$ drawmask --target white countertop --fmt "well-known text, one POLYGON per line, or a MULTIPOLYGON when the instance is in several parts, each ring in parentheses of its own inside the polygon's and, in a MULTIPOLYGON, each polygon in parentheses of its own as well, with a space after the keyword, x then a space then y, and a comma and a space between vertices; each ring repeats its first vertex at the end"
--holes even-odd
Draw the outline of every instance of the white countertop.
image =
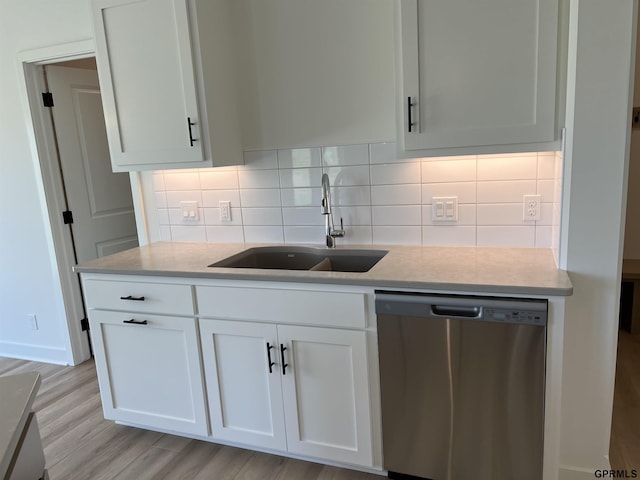
POLYGON ((347 249, 389 250, 388 254, 369 271, 363 273, 207 267, 211 264, 249 248, 266 244, 219 243, 181 243, 161 242, 125 251, 74 266, 76 272, 204 278, 276 281, 373 286, 379 288, 397 288, 456 291, 487 293, 565 296, 572 294, 572 285, 567 273, 557 268, 551 249, 535 248, 450 247, 393 246, 375 245, 337 247, 347 249))
POLYGON ((40 376, 36 371, 22 374, 0 377, 0 478, 4 478, 6 474, 30 412, 41 382, 40 376))

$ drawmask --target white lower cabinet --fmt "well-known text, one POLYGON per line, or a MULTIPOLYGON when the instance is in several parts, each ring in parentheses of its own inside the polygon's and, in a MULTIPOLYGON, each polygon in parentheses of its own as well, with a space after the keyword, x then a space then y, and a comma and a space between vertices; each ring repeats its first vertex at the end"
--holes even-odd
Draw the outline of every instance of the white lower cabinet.
POLYGON ((89 316, 98 379, 105 418, 188 434, 207 435, 208 431, 195 318, 185 318, 135 313, 91 310, 89 316))
POLYGON ((328 328, 200 319, 203 358, 211 419, 213 437, 338 462, 364 466, 372 466, 372 448, 365 332, 328 328))
POLYGON ((286 450, 281 383, 278 357, 277 330, 275 325, 248 323, 231 321, 200 319, 201 343, 213 438, 279 450, 286 450), (269 357, 274 364, 270 366, 269 357))

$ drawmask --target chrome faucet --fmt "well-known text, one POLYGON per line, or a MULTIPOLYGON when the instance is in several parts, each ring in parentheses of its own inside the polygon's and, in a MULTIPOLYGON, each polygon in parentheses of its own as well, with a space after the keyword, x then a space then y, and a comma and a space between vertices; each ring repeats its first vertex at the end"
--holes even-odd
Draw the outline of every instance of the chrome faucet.
POLYGON ((326 173, 322 175, 322 191, 321 214, 325 216, 325 222, 326 244, 328 248, 335 248, 335 237, 344 237, 345 235, 342 218, 340 220, 340 229, 335 228, 331 211, 331 201, 330 184, 328 175, 326 173))

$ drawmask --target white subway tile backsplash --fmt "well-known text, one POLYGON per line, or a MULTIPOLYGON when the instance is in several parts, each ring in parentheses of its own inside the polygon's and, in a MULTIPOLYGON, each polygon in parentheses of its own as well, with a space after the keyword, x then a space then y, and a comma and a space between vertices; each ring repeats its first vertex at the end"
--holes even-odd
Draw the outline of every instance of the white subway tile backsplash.
POLYGON ((239 243, 244 242, 244 231, 242 226, 207 226, 206 229, 207 241, 215 243, 223 243, 227 242, 232 243, 239 243))
POLYGON ((472 246, 476 245, 476 226, 442 225, 438 226, 424 226, 422 230, 422 241, 423 245, 436 246, 472 246))
POLYGON ((160 172, 155 172, 152 177, 152 181, 153 187, 156 192, 165 190, 164 175, 164 173, 160 172))
POLYGON ((164 178, 165 190, 170 191, 199 190, 201 188, 199 172, 180 173, 165 173, 164 178))
POLYGON ((244 225, 257 226, 273 226, 282 225, 282 212, 281 208, 242 208, 242 217, 244 225))
POLYGON ((483 158, 478 160, 477 171, 477 181, 507 180, 535 180, 537 175, 537 157, 535 154, 531 156, 505 157, 495 158, 483 158))
POLYGON ((477 226, 477 246, 520 247, 535 247, 535 226, 477 226))
POLYGON ((454 160, 422 161, 422 176, 421 174, 422 183, 440 183, 463 182, 472 182, 476 180, 477 163, 475 157, 471 159, 467 158, 454 160))
POLYGON ((536 180, 508 180, 503 181, 494 181, 478 182, 477 187, 477 201, 479 204, 484 203, 519 203, 523 201, 523 196, 536 192, 536 180))
POLYGON ((409 162, 389 164, 381 164, 371 165, 371 185, 405 184, 418 183, 420 176, 421 165, 419 161, 415 161, 413 162, 409 162))
POLYGON ((549 226, 536 226, 535 243, 535 247, 540 248, 553 248, 552 236, 553 232, 553 227, 549 226))
POLYGON ((552 151, 547 154, 542 153, 538 154, 538 162, 537 177, 540 181, 540 179, 549 179, 553 180, 555 176, 555 166, 556 160, 555 155, 552 151))
POLYGON ((200 190, 192 190, 188 191, 170 191, 166 192, 167 204, 167 208, 181 208, 181 201, 195 201, 201 204, 202 202, 202 195, 200 190))
POLYGON ((541 195, 543 202, 552 202, 554 197, 554 193, 555 185, 553 180, 537 180, 537 194, 541 195))
POLYGON ((244 229, 244 241, 250 243, 284 243, 284 234, 282 226, 249 226, 245 224, 244 229))
POLYGON ((298 168, 322 167, 321 148, 300 148, 298 149, 290 149, 278 150, 277 154, 278 160, 278 167, 281 169, 298 168))
POLYGON ((420 205, 421 201, 421 190, 419 184, 407 184, 403 185, 389 185, 371 186, 371 205, 420 205))
MULTIPOLYGON (((361 186, 370 185, 370 175, 369 166, 343 166, 339 167, 332 167, 324 168, 323 171, 328 174, 330 181, 331 187, 352 186, 361 186)), ((319 183, 321 185, 321 177, 319 183)))
POLYGON ((352 165, 369 165, 369 145, 365 144, 360 145, 353 145, 329 147, 322 148, 322 163, 323 167, 347 166, 352 165))
POLYGON ((291 188, 314 187, 321 188, 322 170, 320 167, 313 167, 309 168, 282 169, 279 171, 280 185, 281 189, 291 188))
POLYGON ((423 184, 422 187, 422 204, 432 204, 432 197, 437 197, 458 196, 458 204, 475 204, 476 200, 477 184, 474 182, 458 182, 454 183, 445 183, 423 184))
POLYGON ((371 226, 352 226, 347 229, 346 228, 345 237, 341 238, 337 240, 338 244, 353 245, 369 245, 373 243, 372 228, 371 226))
POLYGON ((400 205, 398 206, 372 206, 372 217, 374 225, 385 226, 394 226, 398 225, 413 226, 421 226, 421 205, 400 205))
POLYGON ((301 243, 324 244, 324 218, 320 210, 322 172, 330 176, 334 222, 338 227, 342 216, 347 236, 336 240, 338 245, 373 244, 519 246, 557 249, 558 245, 562 175, 562 152, 552 152, 415 159, 397 159, 395 143, 245 152, 245 166, 161 171, 149 173, 153 188, 160 239, 164 241, 216 242, 301 243), (439 223, 431 220, 431 197, 456 196, 458 200, 458 220, 454 223, 439 223), (526 223, 522 217, 523 194, 541 194, 541 220, 526 223), (183 222, 180 205, 181 201, 198 201, 200 208, 200 220, 189 224, 183 222), (221 222, 219 201, 231 201, 232 222, 221 222))
POLYGON ((234 190, 202 190, 202 203, 203 207, 219 207, 219 201, 229 201, 232 208, 240 206, 240 191, 236 189, 234 190))
POLYGON ((163 191, 155 191, 155 195, 156 207, 159 208, 167 208, 167 200, 166 193, 163 191))
POLYGON ((331 191, 332 199, 332 206, 356 206, 371 205, 371 187, 367 186, 355 186, 353 187, 332 187, 331 191))
POLYGON ((477 204, 477 225, 492 226, 523 225, 523 204, 512 203, 514 204, 477 204))
POLYGON ((242 207, 281 207, 280 189, 240 189, 240 198, 242 207))
POLYGON ((238 170, 239 188, 242 189, 250 189, 273 188, 280 189, 279 175, 279 171, 275 169, 264 170, 254 169, 250 169, 246 170, 238 170))
POLYGON ((170 228, 172 241, 177 242, 207 242, 206 227, 199 225, 193 226, 171 225, 170 228))
POLYGON ((244 164, 241 169, 278 169, 278 163, 277 152, 274 150, 269 150, 267 151, 250 151, 244 152, 244 164))
POLYGON ((321 188, 286 188, 280 190, 281 194, 282 206, 286 207, 299 206, 320 206, 321 202, 321 188))
POLYGON ((298 225, 303 226, 319 226, 324 225, 324 215, 320 214, 320 207, 286 207, 282 209, 283 223, 288 226, 294 226, 298 225))
POLYGON ((372 214, 370 206, 335 206, 332 210, 335 225, 338 225, 341 217, 346 228, 351 228, 354 226, 372 226, 372 214))
POLYGON ((222 189, 220 190, 231 189, 237 189, 239 186, 237 169, 229 169, 222 170, 218 168, 212 168, 210 169, 203 169, 200 173, 200 178, 201 188, 205 190, 222 189))
POLYGON ((171 227, 168 225, 160 225, 159 227, 160 241, 165 242, 170 242, 172 241, 171 232, 171 227))
POLYGON ((421 244, 422 233, 420 226, 373 226, 373 244, 392 245, 417 245, 421 244))
POLYGON ((320 226, 293 226, 289 225, 284 227, 284 231, 285 243, 292 243, 315 244, 324 245, 325 237, 324 228, 320 226))

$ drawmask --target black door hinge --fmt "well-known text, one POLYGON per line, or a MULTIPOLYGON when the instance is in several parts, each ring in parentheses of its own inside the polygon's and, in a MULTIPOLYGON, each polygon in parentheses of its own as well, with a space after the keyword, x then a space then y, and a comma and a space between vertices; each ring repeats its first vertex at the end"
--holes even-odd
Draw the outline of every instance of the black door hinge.
POLYGON ((64 224, 72 224, 74 223, 73 216, 71 211, 68 210, 63 212, 62 213, 64 224))
POLYGON ((89 324, 89 322, 87 318, 84 318, 80 320, 82 332, 83 331, 87 331, 90 329, 89 324))
POLYGON ((52 107, 54 106, 53 97, 52 93, 50 92, 44 92, 42 93, 43 103, 44 107, 52 107))

